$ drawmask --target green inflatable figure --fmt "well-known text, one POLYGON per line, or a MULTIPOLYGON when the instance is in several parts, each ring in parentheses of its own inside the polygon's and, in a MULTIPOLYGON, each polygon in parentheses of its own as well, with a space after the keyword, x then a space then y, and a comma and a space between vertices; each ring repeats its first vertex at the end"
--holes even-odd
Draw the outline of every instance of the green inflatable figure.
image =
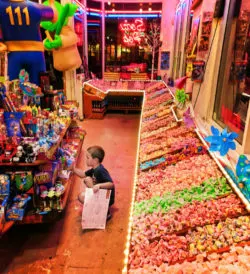
MULTIPOLYGON (((47 31, 45 31, 47 38, 43 42, 46 50, 52 50, 53 54, 53 64, 56 69, 60 71, 64 71, 71 70, 78 68, 82 63, 77 47, 77 36, 73 29, 68 25, 68 19, 73 16, 76 11, 78 7, 74 4, 67 3, 64 6, 57 2, 55 2, 54 5, 58 12, 58 20, 54 23, 46 21, 41 23, 41 27, 42 27, 47 31)), ((48 6, 50 1, 45 1, 43 4, 48 6)))

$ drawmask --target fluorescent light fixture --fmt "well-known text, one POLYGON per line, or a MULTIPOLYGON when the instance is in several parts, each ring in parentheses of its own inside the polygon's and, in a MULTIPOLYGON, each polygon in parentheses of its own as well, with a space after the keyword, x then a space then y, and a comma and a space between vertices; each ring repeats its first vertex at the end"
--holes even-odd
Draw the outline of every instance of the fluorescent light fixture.
MULTIPOLYGON (((129 14, 133 14, 138 13, 137 11, 133 10, 118 10, 114 13, 129 14)), ((148 14, 149 12, 151 15, 152 11, 151 12, 152 8, 149 8, 148 12, 147 10, 142 11, 142 13, 148 14)), ((161 14, 163 12, 160 10, 154 10, 153 13, 155 14, 159 14, 157 13, 161 14)), ((113 12, 109 10, 106 10, 108 11, 104 11, 108 14, 112 14, 113 12)))
POLYGON ((101 17, 101 14, 92 12, 88 12, 87 14, 91 16, 94 16, 101 17))
POLYGON ((89 23, 86 25, 91 26, 100 26, 100 24, 96 23, 89 23))
POLYGON ((107 14, 106 17, 111 18, 118 18, 116 17, 125 18, 157 18, 162 16, 158 14, 107 14))

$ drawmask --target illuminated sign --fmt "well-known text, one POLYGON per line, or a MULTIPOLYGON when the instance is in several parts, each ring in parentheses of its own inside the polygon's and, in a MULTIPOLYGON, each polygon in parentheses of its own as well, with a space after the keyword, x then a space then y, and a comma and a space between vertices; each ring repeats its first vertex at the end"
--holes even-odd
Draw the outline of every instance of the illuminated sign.
POLYGON ((123 22, 119 24, 119 29, 121 30, 122 34, 122 40, 126 45, 130 45, 131 46, 136 44, 140 44, 143 37, 144 37, 145 25, 143 19, 135 19, 133 23, 129 22, 126 20, 123 22))

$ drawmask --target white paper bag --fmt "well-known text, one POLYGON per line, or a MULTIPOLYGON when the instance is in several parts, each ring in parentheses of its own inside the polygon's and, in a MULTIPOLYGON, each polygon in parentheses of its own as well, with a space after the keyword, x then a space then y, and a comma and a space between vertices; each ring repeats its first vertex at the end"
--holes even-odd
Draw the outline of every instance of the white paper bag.
POLYGON ((85 192, 85 196, 82 215, 82 229, 105 229, 106 225, 107 214, 109 205, 111 190, 101 189, 95 193, 94 193, 92 188, 86 188, 85 192))

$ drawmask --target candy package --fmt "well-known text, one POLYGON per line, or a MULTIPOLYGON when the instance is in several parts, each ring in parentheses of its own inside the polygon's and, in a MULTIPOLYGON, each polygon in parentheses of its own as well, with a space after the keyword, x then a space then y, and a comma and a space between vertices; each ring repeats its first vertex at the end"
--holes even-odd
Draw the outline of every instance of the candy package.
POLYGON ((7 134, 9 137, 18 136, 22 136, 20 128, 20 121, 23 116, 23 113, 21 112, 5 112, 4 114, 4 118, 7 129, 7 134))
POLYGON ((0 195, 9 195, 10 189, 10 183, 9 176, 5 174, 0 174, 0 195))

